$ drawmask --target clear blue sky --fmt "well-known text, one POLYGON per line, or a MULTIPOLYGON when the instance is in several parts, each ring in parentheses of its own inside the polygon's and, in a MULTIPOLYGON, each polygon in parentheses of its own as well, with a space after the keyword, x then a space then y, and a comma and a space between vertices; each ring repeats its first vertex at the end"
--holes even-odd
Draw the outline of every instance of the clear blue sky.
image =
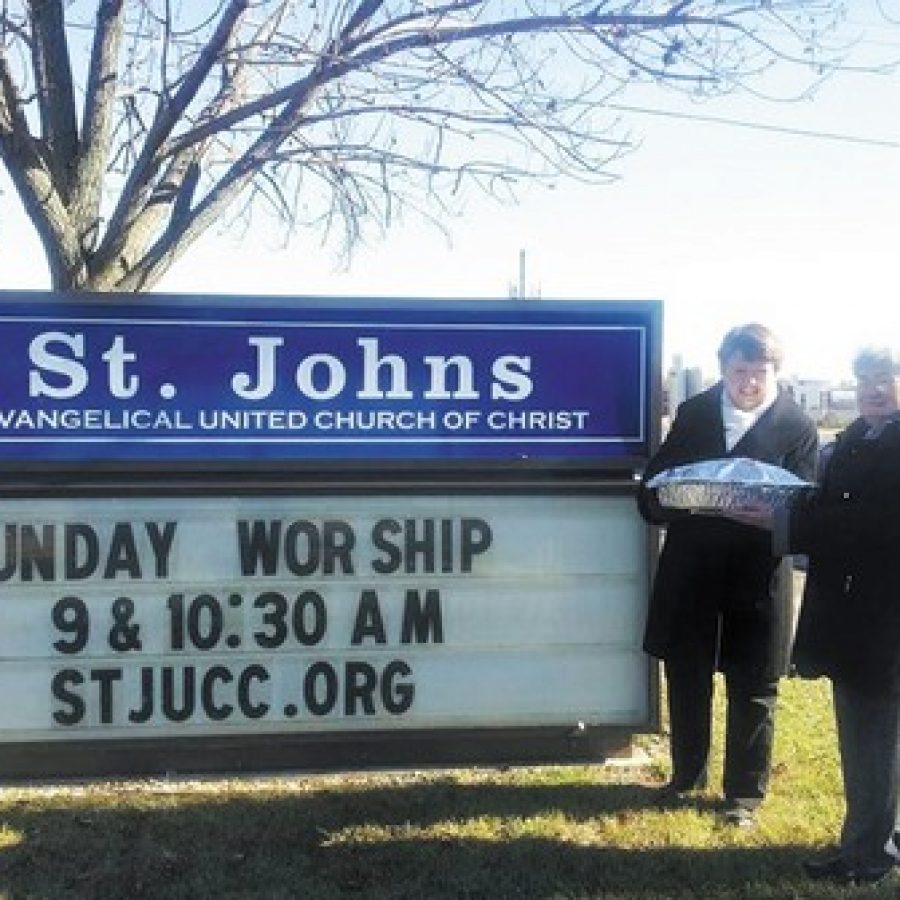
MULTIPOLYGON (((333 254, 319 245, 318 235, 301 235, 285 250, 273 236, 212 237, 187 256, 162 284, 160 290, 399 296, 503 296, 518 279, 520 249, 526 252, 526 281, 546 298, 659 298, 665 302, 665 362, 675 352, 712 374, 715 349, 723 332, 733 324, 758 319, 777 329, 787 346, 787 372, 838 379, 848 375, 848 359, 861 344, 900 342, 900 291, 897 262, 900 242, 900 70, 888 75, 841 73, 822 86, 813 100, 773 103, 744 95, 698 106, 651 89, 621 102, 648 111, 620 113, 642 146, 615 165, 619 180, 611 186, 566 185, 553 191, 532 190, 513 208, 473 198, 464 217, 450 223, 452 242, 418 221, 395 227, 385 240, 357 252, 348 271, 338 270, 333 254), (704 118, 750 123, 752 128, 704 118)), ((0 233, 5 245, 0 288, 48 286, 38 243, 6 196, 0 209, 0 233)), ((900 25, 872 27, 867 0, 850 4, 852 28, 862 37, 854 58, 861 61, 900 59, 900 25)))

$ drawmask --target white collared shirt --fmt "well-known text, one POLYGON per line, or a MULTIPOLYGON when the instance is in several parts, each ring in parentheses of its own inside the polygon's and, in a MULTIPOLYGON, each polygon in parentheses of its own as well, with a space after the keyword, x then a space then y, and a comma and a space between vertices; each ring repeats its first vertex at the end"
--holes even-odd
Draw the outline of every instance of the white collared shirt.
POLYGON ((736 407, 731 401, 726 390, 722 390, 722 418, 726 449, 729 453, 746 433, 773 404, 778 397, 778 388, 776 383, 772 390, 758 407, 749 411, 745 411, 736 407))

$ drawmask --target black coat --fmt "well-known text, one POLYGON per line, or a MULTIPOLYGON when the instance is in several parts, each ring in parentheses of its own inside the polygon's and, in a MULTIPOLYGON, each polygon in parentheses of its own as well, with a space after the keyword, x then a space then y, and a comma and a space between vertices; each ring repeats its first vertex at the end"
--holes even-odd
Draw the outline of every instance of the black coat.
POLYGON ((810 555, 795 654, 799 672, 806 675, 824 674, 875 694, 900 692, 900 422, 891 422, 877 439, 865 440, 867 424, 859 419, 838 437, 817 491, 794 502, 790 511, 790 548, 810 555))
POLYGON ((660 507, 646 481, 664 469, 693 462, 728 457, 746 457, 782 467, 809 481, 815 478, 818 444, 816 426, 784 391, 730 452, 726 451, 722 413, 722 382, 683 403, 663 444, 649 462, 638 493, 639 510, 647 521, 668 527, 654 581, 644 639, 644 649, 653 656, 670 659, 694 653, 699 631, 716 627, 723 612, 727 631, 721 635, 718 663, 722 670, 735 665, 754 667, 757 673, 774 678, 784 673, 788 667, 792 621, 790 560, 773 556, 770 533, 716 516, 696 515, 660 507))

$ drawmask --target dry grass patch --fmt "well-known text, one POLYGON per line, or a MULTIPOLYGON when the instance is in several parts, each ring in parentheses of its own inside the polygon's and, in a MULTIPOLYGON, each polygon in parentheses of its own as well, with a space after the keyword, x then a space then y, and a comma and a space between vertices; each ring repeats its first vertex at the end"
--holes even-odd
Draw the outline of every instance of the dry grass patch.
MULTIPOLYGON (((716 814, 718 799, 713 791, 680 809, 662 810, 653 805, 652 788, 665 777, 665 740, 640 739, 650 757, 643 767, 574 766, 205 780, 166 780, 16 787, 0 789, 0 895, 9 898, 253 898, 461 900, 465 898, 602 898, 606 900, 827 900, 852 894, 809 884, 800 873, 800 859, 833 839, 843 813, 828 685, 790 680, 783 685, 773 786, 756 831, 742 832, 722 827, 716 814)), ((851 893, 858 898, 896 898, 897 883, 851 893)), ((721 770, 718 734, 714 785, 721 770)))

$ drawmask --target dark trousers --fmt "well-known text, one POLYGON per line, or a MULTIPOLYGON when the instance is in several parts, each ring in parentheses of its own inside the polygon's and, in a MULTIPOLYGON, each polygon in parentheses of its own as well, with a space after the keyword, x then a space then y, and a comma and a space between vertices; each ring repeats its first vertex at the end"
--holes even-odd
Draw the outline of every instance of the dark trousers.
MULTIPOLYGON (((758 665, 746 670, 736 665, 725 672, 726 700, 726 727, 723 789, 726 798, 750 809, 759 805, 765 795, 770 775, 778 681, 758 671, 758 665)), ((711 731, 714 661, 705 654, 666 660, 664 666, 667 681, 671 739, 672 782, 680 790, 703 788, 707 785, 711 731)))
POLYGON ((855 865, 879 865, 885 862, 884 846, 895 831, 900 783, 900 697, 891 694, 880 696, 855 689, 840 681, 832 683, 846 807, 841 836, 841 854, 855 865))

